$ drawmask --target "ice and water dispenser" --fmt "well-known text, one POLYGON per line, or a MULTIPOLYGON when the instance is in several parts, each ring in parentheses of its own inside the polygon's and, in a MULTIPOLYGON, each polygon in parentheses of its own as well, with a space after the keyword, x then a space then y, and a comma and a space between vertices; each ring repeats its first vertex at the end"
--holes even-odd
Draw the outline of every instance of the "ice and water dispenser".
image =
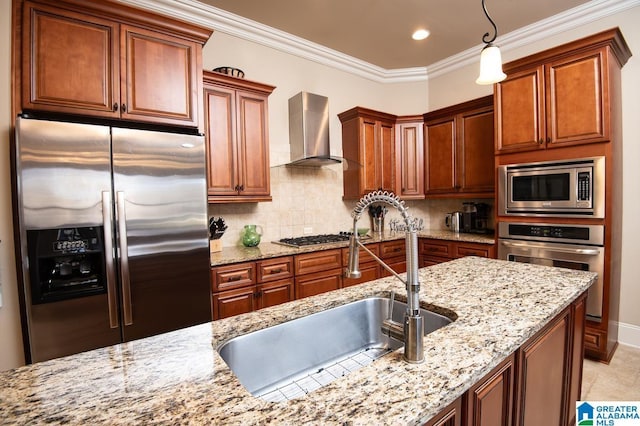
POLYGON ((39 304, 104 293, 106 292, 106 285, 104 261, 104 245, 102 239, 102 227, 75 227, 39 230, 27 230, 32 303, 39 304))

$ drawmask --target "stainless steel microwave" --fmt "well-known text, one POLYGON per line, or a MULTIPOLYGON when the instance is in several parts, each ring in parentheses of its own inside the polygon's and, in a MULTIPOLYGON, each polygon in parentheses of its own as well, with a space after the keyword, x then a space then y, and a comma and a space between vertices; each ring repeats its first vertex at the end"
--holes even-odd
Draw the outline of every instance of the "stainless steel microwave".
POLYGON ((571 160, 517 164, 499 166, 498 170, 499 184, 499 205, 504 215, 531 216, 556 216, 579 217, 604 218, 605 157, 591 157, 571 160))

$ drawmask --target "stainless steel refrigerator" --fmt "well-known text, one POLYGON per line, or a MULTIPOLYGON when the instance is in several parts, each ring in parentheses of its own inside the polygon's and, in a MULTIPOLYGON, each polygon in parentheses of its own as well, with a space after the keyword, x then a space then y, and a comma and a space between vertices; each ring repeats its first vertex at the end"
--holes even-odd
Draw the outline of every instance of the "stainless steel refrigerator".
POLYGON ((18 117, 14 150, 14 204, 21 287, 20 297, 23 332, 27 362, 40 361, 148 336, 209 321, 211 316, 204 140, 203 136, 18 117))

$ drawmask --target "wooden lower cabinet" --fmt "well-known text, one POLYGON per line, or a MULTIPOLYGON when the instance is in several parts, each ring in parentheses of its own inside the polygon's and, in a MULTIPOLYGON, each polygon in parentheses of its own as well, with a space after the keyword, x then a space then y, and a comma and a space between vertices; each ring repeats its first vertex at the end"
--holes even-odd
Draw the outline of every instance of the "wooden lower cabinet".
POLYGON ((462 398, 458 398, 433 418, 423 425, 425 426, 462 426, 462 398))
POLYGON ((512 354, 493 370, 470 389, 463 398, 465 411, 467 420, 465 424, 469 426, 510 426, 512 423, 512 404, 514 381, 514 354, 512 354))
POLYGON ((548 323, 545 327, 529 339, 519 348, 468 390, 458 399, 425 424, 429 426, 450 426, 455 425, 478 426, 569 426, 575 424, 575 404, 581 397, 581 386, 584 345, 584 335, 587 293, 585 292, 569 306, 548 323))
POLYGON ((212 292, 212 302, 213 320, 220 319, 241 314, 294 300, 293 258, 289 256, 254 262, 245 262, 212 268, 211 272, 212 292))
POLYGON ((419 250, 419 262, 421 267, 429 266, 455 259, 467 256, 474 256, 492 258, 496 258, 495 245, 469 242, 458 242, 443 240, 424 238, 420 238, 418 246, 419 250))
POLYGON ((301 276, 295 278, 295 298, 299 299, 339 289, 342 287, 342 276, 343 272, 341 268, 331 270, 313 273, 301 276))

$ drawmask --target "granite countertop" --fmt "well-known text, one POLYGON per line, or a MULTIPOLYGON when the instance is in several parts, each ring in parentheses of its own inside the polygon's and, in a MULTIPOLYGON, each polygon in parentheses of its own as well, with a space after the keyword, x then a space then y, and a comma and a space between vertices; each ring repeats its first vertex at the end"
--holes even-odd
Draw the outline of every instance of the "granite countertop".
POLYGON ((233 337, 373 295, 387 295, 390 289, 404 295, 404 286, 393 278, 386 278, 253 312, 152 337, 36 364, 0 373, 0 424, 225 424, 240 425, 257 424, 422 424, 457 398, 559 313, 595 281, 595 273, 473 257, 467 257, 421 269, 419 273, 421 283, 420 302, 423 307, 457 317, 456 321, 424 337, 425 363, 409 364, 402 361, 402 349, 391 353, 360 369, 298 399, 279 403, 270 403, 249 394, 237 380, 215 350, 221 343, 233 337))
MULTIPOLYGON (((264 259, 282 256, 286 256, 328 249, 348 247, 348 241, 336 243, 323 244, 300 247, 291 247, 269 242, 261 242, 259 246, 255 247, 245 247, 241 246, 227 247, 223 247, 222 251, 211 253, 211 266, 218 266, 232 263, 264 259)), ((445 230, 423 230, 418 232, 418 237, 445 240, 459 242, 468 242, 486 244, 495 244, 494 235, 463 233, 457 233, 445 230)), ((385 231, 385 233, 381 236, 375 234, 369 238, 361 240, 364 244, 396 240, 405 238, 405 232, 399 232, 385 231)))

